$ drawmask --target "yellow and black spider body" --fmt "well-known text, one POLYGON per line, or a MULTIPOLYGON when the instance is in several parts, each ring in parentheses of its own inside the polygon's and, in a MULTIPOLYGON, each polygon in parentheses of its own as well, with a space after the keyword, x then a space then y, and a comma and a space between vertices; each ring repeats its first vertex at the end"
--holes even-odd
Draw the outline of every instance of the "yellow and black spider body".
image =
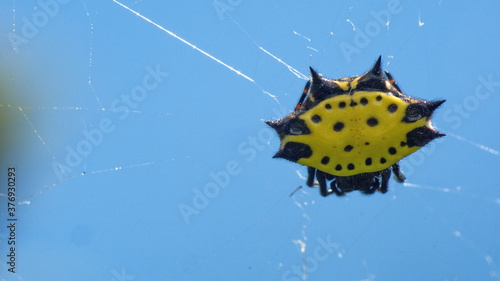
POLYGON ((327 196, 333 193, 340 196, 356 189, 367 194, 371 194, 378 190, 383 193, 387 192, 389 179, 392 171, 397 181, 402 182, 406 179, 399 168, 399 160, 413 153, 434 139, 445 135, 434 130, 430 120, 434 110, 442 104, 444 100, 429 102, 404 95, 388 71, 382 73, 380 56, 373 68, 364 75, 338 79, 326 79, 311 68, 311 76, 293 113, 279 120, 265 122, 277 131, 280 141, 280 149, 274 157, 286 159, 308 167, 307 185, 312 187, 319 184, 321 196, 327 196), (330 188, 327 187, 326 181, 330 181, 330 188))

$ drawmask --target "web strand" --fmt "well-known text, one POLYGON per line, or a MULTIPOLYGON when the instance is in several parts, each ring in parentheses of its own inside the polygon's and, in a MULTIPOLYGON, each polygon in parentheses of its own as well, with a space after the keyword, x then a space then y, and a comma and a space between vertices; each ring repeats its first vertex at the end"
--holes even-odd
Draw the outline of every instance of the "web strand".
POLYGON ((206 56, 220 64, 232 71, 238 75, 255 84, 255 81, 251 78, 240 71, 225 63, 219 59, 198 47, 167 29, 156 23, 138 12, 119 2, 120 1, 112 0, 117 4, 136 15, 137 16, 150 23, 171 36, 185 44, 201 53, 206 56))

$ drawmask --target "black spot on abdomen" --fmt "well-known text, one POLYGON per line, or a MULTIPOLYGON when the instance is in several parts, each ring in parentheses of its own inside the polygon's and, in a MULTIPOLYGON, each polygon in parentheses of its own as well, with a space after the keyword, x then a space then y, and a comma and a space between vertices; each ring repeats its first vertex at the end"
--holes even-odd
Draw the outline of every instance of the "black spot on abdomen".
POLYGON ((339 132, 343 129, 345 125, 344 124, 343 122, 338 122, 336 123, 335 123, 333 127, 334 131, 339 132))
POLYGON ((390 147, 388 150, 389 154, 394 155, 398 152, 397 151, 394 147, 390 147))
POLYGON ((310 146, 306 144, 297 142, 288 142, 282 150, 278 151, 274 157, 272 158, 281 158, 286 159, 290 161, 296 162, 300 159, 303 158, 307 158, 311 157, 313 152, 312 151, 310 146))
POLYGON ((317 123, 321 122, 321 117, 318 115, 314 115, 311 117, 311 121, 315 123, 317 123))
POLYGON ((372 159, 370 158, 366 158, 365 163, 368 167, 369 166, 372 164, 372 159))
POLYGON ((367 125, 371 126, 369 127, 373 127, 377 125, 378 125, 378 120, 374 117, 370 117, 367 121, 367 125))
POLYGON ((387 109, 390 113, 393 113, 397 111, 398 107, 397 105, 393 103, 394 104, 390 104, 387 109))
POLYGON ((330 158, 326 156, 322 158, 321 162, 323 165, 327 165, 329 163, 330 159, 330 158))
POLYGON ((367 99, 363 97, 360 101, 361 105, 366 106, 368 104, 368 100, 367 99))

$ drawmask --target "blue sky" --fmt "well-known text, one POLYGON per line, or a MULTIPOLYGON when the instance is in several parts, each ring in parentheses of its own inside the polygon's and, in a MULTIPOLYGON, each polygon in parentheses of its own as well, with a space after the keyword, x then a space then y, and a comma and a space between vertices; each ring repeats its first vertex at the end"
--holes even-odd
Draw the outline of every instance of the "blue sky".
POLYGON ((229 0, 203 1, 124 1, 67 0, 11 1, 0 3, 0 104, 2 145, 0 199, 0 280, 411 280, 500 280, 500 190, 497 185, 500 168, 498 112, 500 96, 498 1, 469 2, 435 1, 294 1, 290 2, 229 0), (391 179, 388 193, 365 196, 354 192, 344 197, 321 197, 318 190, 304 187, 305 167, 273 158, 280 141, 262 121, 280 118, 293 109, 307 80, 309 65, 330 79, 364 74, 381 54, 384 68, 390 71, 406 94, 428 100, 447 99, 434 116, 435 127, 448 135, 401 161, 408 180, 404 186, 391 179), (9 272, 8 248, 7 168, 16 168, 16 273, 9 272), (290 197, 293 190, 302 184, 303 188, 290 197))

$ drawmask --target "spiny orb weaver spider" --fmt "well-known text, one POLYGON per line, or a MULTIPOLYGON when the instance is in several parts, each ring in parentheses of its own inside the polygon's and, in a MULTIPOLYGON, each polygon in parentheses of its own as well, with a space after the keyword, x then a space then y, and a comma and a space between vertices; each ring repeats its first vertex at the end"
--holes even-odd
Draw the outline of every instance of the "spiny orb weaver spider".
POLYGON ((310 67, 311 78, 307 83, 297 105, 292 113, 279 120, 265 122, 276 131, 280 139, 280 149, 272 158, 282 158, 308 167, 307 186, 312 187, 319 186, 320 194, 325 197, 333 193, 340 196, 355 190, 371 195, 377 190, 382 193, 388 192, 388 182, 392 171, 397 182, 405 182, 405 177, 399 167, 399 161, 427 144, 434 139, 445 135, 434 130, 431 123, 431 115, 445 100, 434 101, 430 102, 404 95, 388 71, 382 72, 380 56, 372 68, 365 75, 336 79, 326 79, 310 67), (329 189, 326 181, 330 181, 329 189))

